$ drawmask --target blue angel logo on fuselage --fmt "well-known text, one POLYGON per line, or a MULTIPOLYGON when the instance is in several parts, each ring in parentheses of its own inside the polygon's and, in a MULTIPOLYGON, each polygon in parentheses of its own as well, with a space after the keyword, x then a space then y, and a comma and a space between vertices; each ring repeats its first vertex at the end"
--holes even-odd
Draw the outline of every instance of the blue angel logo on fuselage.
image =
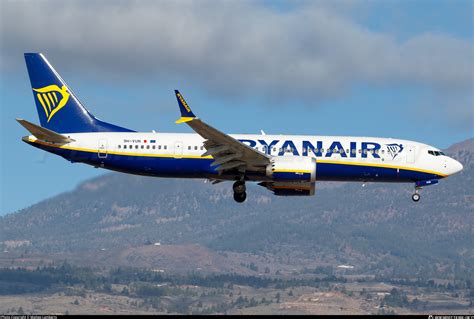
POLYGON ((395 143, 391 144, 386 144, 388 153, 392 156, 392 160, 400 153, 403 151, 403 146, 402 144, 398 144, 395 143))

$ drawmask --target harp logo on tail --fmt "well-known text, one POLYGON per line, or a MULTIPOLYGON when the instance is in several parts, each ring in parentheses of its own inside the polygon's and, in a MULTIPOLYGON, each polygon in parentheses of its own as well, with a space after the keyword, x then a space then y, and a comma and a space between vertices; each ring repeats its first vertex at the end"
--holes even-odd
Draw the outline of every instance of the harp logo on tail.
POLYGON ((54 115, 62 108, 65 106, 69 98, 70 94, 67 89, 64 85, 60 88, 56 85, 50 85, 45 87, 37 89, 33 88, 33 91, 37 92, 36 96, 43 108, 47 119, 48 123, 54 115))

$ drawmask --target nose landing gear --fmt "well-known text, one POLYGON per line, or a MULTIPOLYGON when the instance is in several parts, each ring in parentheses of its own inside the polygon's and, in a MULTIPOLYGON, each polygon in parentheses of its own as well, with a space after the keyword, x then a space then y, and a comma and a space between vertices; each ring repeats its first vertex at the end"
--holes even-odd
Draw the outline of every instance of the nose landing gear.
POLYGON ((420 197, 419 190, 423 189, 421 188, 423 187, 419 187, 415 186, 415 191, 413 195, 412 194, 412 199, 414 202, 418 202, 419 201, 421 196, 420 197))
POLYGON ((239 203, 241 203, 245 201, 246 199, 246 189, 245 182, 243 181, 236 181, 233 185, 234 196, 234 200, 239 203))
POLYGON ((437 179, 434 179, 430 180, 426 180, 416 181, 415 184, 415 190, 413 196, 412 194, 412 199, 414 202, 418 202, 420 200, 420 196, 419 191, 425 186, 435 185, 438 184, 438 180, 437 179))

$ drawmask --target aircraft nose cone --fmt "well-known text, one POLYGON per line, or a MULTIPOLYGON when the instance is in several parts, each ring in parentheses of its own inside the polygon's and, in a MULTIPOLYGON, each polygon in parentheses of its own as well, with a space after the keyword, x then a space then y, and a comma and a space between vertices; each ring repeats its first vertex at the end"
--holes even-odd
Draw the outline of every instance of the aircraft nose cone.
POLYGON ((460 172, 463 168, 463 165, 458 161, 454 159, 450 158, 449 164, 449 173, 450 175, 453 174, 460 172))

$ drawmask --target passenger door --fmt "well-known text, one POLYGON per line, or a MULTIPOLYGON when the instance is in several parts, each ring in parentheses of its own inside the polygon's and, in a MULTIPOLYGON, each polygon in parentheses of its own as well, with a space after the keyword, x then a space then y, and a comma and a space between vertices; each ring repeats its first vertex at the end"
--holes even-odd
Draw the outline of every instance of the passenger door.
POLYGON ((105 139, 100 139, 98 143, 98 157, 101 158, 107 158, 107 140, 105 139))
POLYGON ((414 163, 415 161, 415 147, 412 145, 407 145, 406 150, 406 162, 409 163, 414 163))
POLYGON ((183 150, 183 143, 180 141, 176 141, 174 147, 174 157, 177 158, 182 158, 183 150))

